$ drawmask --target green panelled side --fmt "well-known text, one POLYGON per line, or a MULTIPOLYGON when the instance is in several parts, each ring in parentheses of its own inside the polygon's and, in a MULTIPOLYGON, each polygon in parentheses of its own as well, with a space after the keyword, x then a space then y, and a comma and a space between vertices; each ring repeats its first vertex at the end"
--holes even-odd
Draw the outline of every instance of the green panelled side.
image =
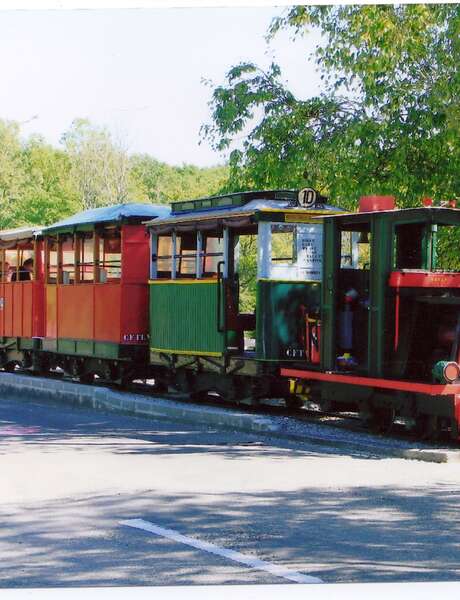
POLYGON ((370 308, 368 342, 368 355, 369 375, 380 378, 384 373, 385 344, 391 329, 388 322, 387 299, 389 292, 387 282, 392 267, 393 249, 393 238, 392 234, 393 228, 390 219, 376 215, 372 221, 371 226, 372 237, 370 283, 370 308))
POLYGON ((337 293, 338 277, 340 254, 340 232, 338 228, 336 219, 325 219, 324 225, 323 242, 323 250, 324 254, 323 265, 322 306, 321 361, 321 366, 323 370, 334 370, 336 366, 336 351, 337 293))
POLYGON ((305 346, 302 336, 305 329, 305 314, 319 314, 321 295, 321 284, 313 282, 264 280, 258 280, 257 285, 257 319, 256 344, 257 358, 261 360, 279 360, 302 359, 305 346))
POLYGON ((218 287, 217 280, 196 280, 195 282, 167 281, 156 280, 150 286, 150 347, 155 350, 163 350, 170 353, 183 353, 211 355, 222 355, 225 350, 225 338, 224 333, 218 331, 217 315, 218 287))
POLYGON ((45 339, 42 343, 42 350, 50 352, 55 352, 66 355, 73 355, 89 357, 109 359, 117 359, 121 357, 122 346, 118 344, 110 342, 96 342, 93 340, 79 340, 63 338, 56 339, 45 339))

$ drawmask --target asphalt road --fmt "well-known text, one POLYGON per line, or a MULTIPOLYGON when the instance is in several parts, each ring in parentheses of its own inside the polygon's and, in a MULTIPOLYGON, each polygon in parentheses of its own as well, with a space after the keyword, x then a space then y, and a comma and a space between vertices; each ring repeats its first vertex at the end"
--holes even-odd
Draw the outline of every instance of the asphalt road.
POLYGON ((396 459, 381 459, 354 452, 332 451, 240 433, 224 432, 203 427, 91 412, 87 410, 0 398, 0 587, 250 584, 290 583, 286 578, 236 562, 224 552, 234 551, 296 573, 321 578, 325 583, 460 580, 460 469, 458 464, 436 464, 396 459), (141 518, 160 530, 173 530, 176 540, 121 523, 141 518), (203 542, 225 551, 219 555, 202 548, 203 542))

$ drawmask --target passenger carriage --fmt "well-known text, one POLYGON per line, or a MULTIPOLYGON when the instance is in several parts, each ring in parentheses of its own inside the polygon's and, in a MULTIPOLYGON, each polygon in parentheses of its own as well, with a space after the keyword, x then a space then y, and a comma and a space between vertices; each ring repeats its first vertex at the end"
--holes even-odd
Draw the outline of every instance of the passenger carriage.
POLYGON ((83 381, 90 381, 95 374, 108 381, 121 380, 144 374, 148 359, 148 303, 149 239, 143 221, 170 214, 169 207, 133 203, 87 210, 42 230, 43 246, 43 268, 41 273, 44 289, 44 325, 36 369, 44 369, 57 365, 83 381))
POLYGON ((299 191, 281 190, 247 192, 173 203, 171 216, 149 221, 152 253, 150 291, 150 359, 158 379, 198 395, 212 391, 230 399, 256 401, 265 396, 282 396, 291 399, 286 381, 277 377, 279 364, 305 359, 313 364, 319 361, 319 325, 322 267, 322 222, 317 218, 338 211, 313 189, 299 191), (252 270, 252 280, 241 281, 252 270))
POLYGON ((42 337, 44 332, 44 324, 43 303, 44 299, 43 272, 43 242, 39 235, 40 227, 22 227, 16 229, 0 231, 0 366, 12 371, 19 362, 29 367, 32 363, 32 351, 36 346, 36 341, 42 337), (23 263, 33 261, 33 266, 28 272, 23 268, 23 263))

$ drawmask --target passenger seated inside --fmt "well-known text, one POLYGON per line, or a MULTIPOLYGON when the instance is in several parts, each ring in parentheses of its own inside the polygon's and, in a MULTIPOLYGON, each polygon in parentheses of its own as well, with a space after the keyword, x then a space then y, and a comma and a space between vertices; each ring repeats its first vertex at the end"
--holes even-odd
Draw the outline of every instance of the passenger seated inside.
POLYGON ((9 263, 5 261, 3 264, 3 270, 0 274, 0 280, 3 281, 8 281, 9 279, 10 271, 10 267, 9 263))
POLYGON ((32 258, 28 258, 30 259, 25 260, 23 264, 17 272, 16 270, 12 273, 11 280, 12 282, 19 281, 28 281, 32 280, 33 267, 34 263, 32 258))

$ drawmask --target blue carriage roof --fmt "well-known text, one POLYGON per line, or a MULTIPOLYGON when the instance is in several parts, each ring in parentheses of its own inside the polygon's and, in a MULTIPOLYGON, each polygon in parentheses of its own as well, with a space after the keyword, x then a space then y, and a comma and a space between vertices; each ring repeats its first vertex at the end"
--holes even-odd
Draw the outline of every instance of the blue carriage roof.
POLYGON ((64 229, 71 229, 83 225, 89 225, 99 223, 117 222, 129 219, 144 220, 160 217, 164 218, 169 216, 171 212, 169 206, 137 203, 128 203, 102 207, 87 210, 76 214, 68 218, 57 222, 43 229, 43 233, 51 232, 64 229))

